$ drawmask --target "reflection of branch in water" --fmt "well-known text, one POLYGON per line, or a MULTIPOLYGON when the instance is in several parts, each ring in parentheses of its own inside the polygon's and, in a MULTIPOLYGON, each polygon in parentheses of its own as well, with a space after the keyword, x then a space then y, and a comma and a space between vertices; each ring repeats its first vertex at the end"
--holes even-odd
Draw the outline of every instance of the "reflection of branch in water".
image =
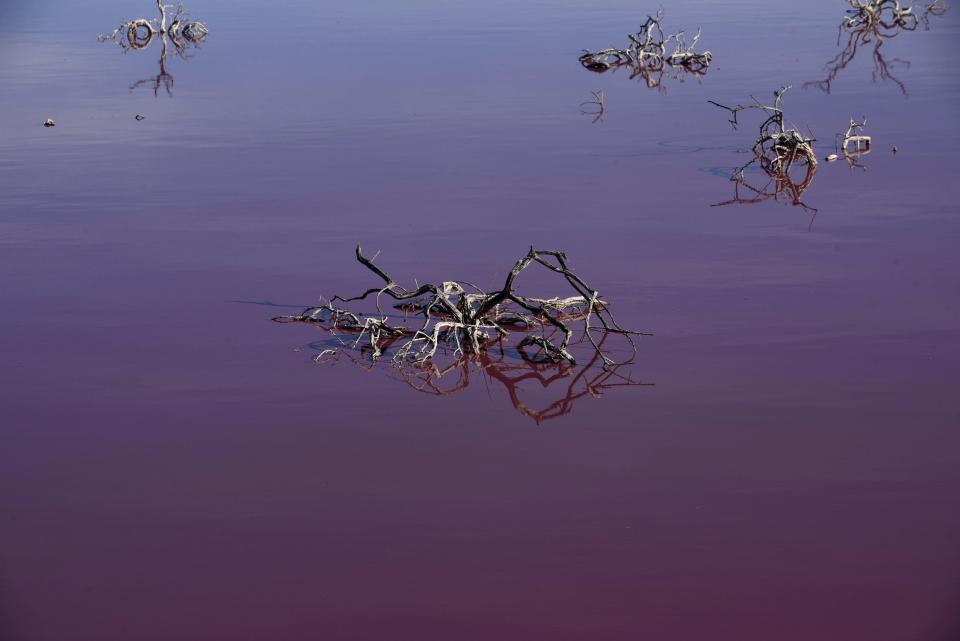
MULTIPOLYGON (((761 186, 752 185, 748 182, 746 173, 742 171, 734 175, 729 179, 734 183, 735 189, 734 198, 711 205, 717 207, 735 204, 754 204, 770 200, 786 205, 799 206, 815 216, 818 210, 805 204, 802 200, 804 194, 812 183, 817 169, 816 165, 806 164, 806 170, 799 182, 788 172, 773 172, 766 168, 762 168, 767 181, 761 186)), ((811 218, 811 228, 813 223, 813 218, 811 218)))
POLYGON ((853 61, 861 46, 873 44, 872 55, 874 66, 874 81, 878 76, 883 80, 893 81, 903 94, 907 94, 906 85, 890 71, 897 62, 909 66, 909 62, 898 59, 886 59, 881 50, 884 40, 892 38, 904 31, 915 31, 921 22, 929 29, 931 17, 939 17, 947 11, 947 4, 942 0, 937 0, 925 6, 920 16, 914 13, 912 7, 901 7, 899 0, 847 0, 851 7, 838 28, 837 46, 846 32, 847 36, 846 46, 826 65, 827 77, 820 81, 807 82, 803 87, 816 87, 829 94, 836 76, 853 61))
POLYGON ((169 51, 169 44, 172 44, 176 55, 187 60, 189 47, 198 47, 209 33, 207 27, 201 22, 187 19, 188 11, 181 5, 166 5, 160 0, 156 0, 161 18, 152 20, 138 19, 121 23, 111 34, 98 36, 99 41, 113 41, 126 51, 146 49, 158 36, 161 42, 162 48, 159 62, 160 72, 157 76, 141 80, 131 85, 130 91, 147 84, 152 84, 155 96, 159 94, 160 86, 164 87, 168 95, 172 96, 173 76, 168 72, 166 64, 169 51), (175 10, 170 17, 169 27, 167 21, 169 9, 175 10))
POLYGON ((172 90, 174 82, 173 76, 168 73, 166 66, 166 60, 168 53, 168 44, 166 34, 161 35, 162 47, 161 56, 159 62, 160 72, 157 76, 137 81, 130 86, 131 92, 142 86, 152 82, 154 95, 158 97, 160 87, 163 86, 168 96, 172 97, 172 90))
MULTIPOLYGON (((602 367, 599 352, 594 352, 592 359, 584 365, 578 366, 565 362, 553 363, 527 359, 522 350, 501 349, 473 355, 461 354, 442 364, 435 361, 421 364, 392 364, 393 378, 402 382, 415 391, 432 396, 449 396, 461 392, 476 382, 478 376, 487 384, 495 382, 503 386, 516 410, 538 424, 570 414, 576 401, 585 397, 600 398, 605 391, 620 387, 648 387, 654 384, 635 380, 623 369, 633 365, 631 361, 608 367, 602 367), (533 407, 534 400, 528 397, 538 389, 548 393, 551 388, 557 389, 539 408, 533 407), (527 392, 524 384, 531 384, 534 392, 527 392)), ((361 354, 353 354, 340 348, 335 341, 318 341, 310 345, 319 352, 313 359, 319 365, 337 364, 343 354, 354 365, 367 371, 373 370, 378 362, 369 357, 369 350, 361 350, 361 354)), ((607 340, 605 336, 598 341, 601 346, 607 340)))
POLYGON ((581 65, 588 70, 599 73, 616 70, 622 67, 630 69, 630 80, 640 77, 648 88, 656 88, 663 91, 662 79, 669 68, 671 77, 682 81, 682 76, 688 73, 699 78, 706 72, 712 60, 712 55, 709 51, 698 53, 694 50, 701 36, 700 29, 689 46, 685 43, 683 31, 665 37, 661 24, 662 10, 653 17, 649 16, 645 22, 636 33, 627 36, 631 43, 626 49, 610 48, 595 51, 585 50, 579 58, 581 65), (675 48, 672 54, 667 54, 667 46, 672 39, 675 43, 675 48))
POLYGON ((582 115, 590 115, 594 116, 592 123, 602 122, 605 114, 605 99, 602 91, 591 91, 592 99, 580 103, 580 110, 582 115))

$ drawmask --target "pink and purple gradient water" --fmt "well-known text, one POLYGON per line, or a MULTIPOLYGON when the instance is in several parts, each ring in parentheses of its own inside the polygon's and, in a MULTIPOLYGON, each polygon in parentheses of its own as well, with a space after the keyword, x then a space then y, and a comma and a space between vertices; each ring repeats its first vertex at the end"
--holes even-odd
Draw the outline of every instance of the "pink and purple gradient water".
MULTIPOLYGON (((957 199, 960 10, 883 44, 908 92, 872 75, 869 49, 838 75, 829 95, 801 84, 823 78, 845 2, 672 2, 664 7, 667 27, 704 30, 700 45, 715 55, 708 74, 665 80, 659 92, 619 73, 592 74, 576 62, 581 49, 620 45, 654 7, 621 0, 344 2, 195 0, 190 7, 212 33, 189 60, 170 58, 171 95, 134 82, 157 75, 159 47, 127 52, 94 38, 129 17, 153 17, 153 2, 8 0, 0 5, 0 636, 4 641, 507 640, 948 641, 960 632, 960 222, 957 199), (581 275, 601 290, 624 325, 656 334, 642 341, 630 375, 656 385, 582 395, 563 416, 539 424, 517 410, 504 386, 482 377, 455 395, 419 395, 380 369, 314 365, 316 329, 269 322, 335 293, 360 291, 372 282, 351 254, 359 241, 405 284, 455 277, 493 287, 529 245, 564 249, 581 275), (767 95, 786 82, 788 121, 815 134, 821 158, 850 119, 865 115, 876 146, 860 170, 823 162, 803 200, 819 213, 775 202, 710 207, 734 196, 729 170, 743 163, 757 126, 749 117, 736 132, 708 98, 727 104, 767 95), (605 92, 606 117, 595 125, 578 108, 596 89, 605 92)), ((521 391, 542 404, 556 400, 536 383, 521 391)))

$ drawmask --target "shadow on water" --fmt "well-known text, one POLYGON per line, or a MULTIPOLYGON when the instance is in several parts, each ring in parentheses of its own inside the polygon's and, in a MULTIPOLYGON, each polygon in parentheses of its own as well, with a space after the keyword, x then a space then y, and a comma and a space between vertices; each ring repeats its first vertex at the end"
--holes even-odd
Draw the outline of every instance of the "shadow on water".
POLYGON ((161 86, 171 98, 175 78, 167 70, 167 62, 171 51, 178 57, 186 61, 190 56, 190 49, 199 47, 209 33, 203 22, 188 19, 188 12, 182 4, 174 5, 165 5, 161 0, 157 0, 157 6, 160 13, 160 18, 150 20, 141 18, 121 23, 110 35, 99 35, 98 40, 102 42, 111 41, 121 47, 124 52, 146 50, 155 40, 160 39, 161 49, 159 64, 159 74, 137 81, 130 86, 131 92, 142 86, 152 86, 155 96, 159 96, 161 86))
POLYGON ((873 78, 891 81, 897 85, 903 94, 907 95, 906 84, 893 74, 892 69, 897 65, 910 66, 908 61, 895 58, 887 58, 882 51, 883 42, 902 33, 917 30, 922 22, 926 31, 930 29, 930 18, 942 16, 948 10, 944 0, 938 0, 925 6, 918 16, 911 7, 901 7, 900 0, 847 0, 851 7, 838 27, 837 47, 846 33, 848 39, 843 49, 825 65, 827 76, 823 80, 807 82, 804 87, 815 87, 828 94, 831 92, 834 80, 855 58, 860 49, 873 47, 871 53, 874 65, 873 78))

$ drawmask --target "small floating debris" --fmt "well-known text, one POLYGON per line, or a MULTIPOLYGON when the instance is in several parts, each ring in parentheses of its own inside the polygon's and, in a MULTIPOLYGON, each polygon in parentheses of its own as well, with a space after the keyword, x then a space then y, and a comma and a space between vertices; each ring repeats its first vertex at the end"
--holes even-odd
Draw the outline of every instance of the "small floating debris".
POLYGON ((898 153, 898 148, 895 146, 892 147, 892 152, 894 155, 898 153))
POLYGON ((49 118, 47 118, 43 124, 44 127, 48 128, 56 126, 56 124, 53 119, 49 118))
POLYGON ((825 157, 826 162, 833 162, 837 161, 839 158, 838 154, 832 153, 834 154, 830 154, 825 157))
POLYGON ((145 119, 145 116, 141 114, 136 114, 135 118, 137 121, 141 121, 145 119))

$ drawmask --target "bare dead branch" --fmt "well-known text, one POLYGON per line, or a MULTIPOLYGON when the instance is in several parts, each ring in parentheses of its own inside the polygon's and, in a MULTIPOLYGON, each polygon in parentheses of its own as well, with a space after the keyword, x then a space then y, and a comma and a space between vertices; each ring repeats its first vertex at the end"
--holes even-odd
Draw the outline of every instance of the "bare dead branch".
POLYGON ((630 68, 630 78, 642 77, 648 87, 660 87, 666 65, 681 72, 688 72, 698 76, 706 72, 712 60, 712 54, 708 51, 699 54, 694 50, 701 36, 700 29, 689 46, 685 45, 683 31, 667 36, 662 27, 662 10, 654 16, 649 16, 637 32, 627 36, 629 43, 626 48, 607 48, 594 51, 585 49, 578 59, 582 66, 591 71, 602 73, 623 67, 630 68), (667 45, 671 40, 675 40, 675 51, 667 56, 667 45))
POLYGON ((731 113, 730 122, 734 129, 739 125, 738 116, 741 111, 757 109, 767 116, 759 128, 759 135, 752 148, 753 158, 747 163, 735 171, 733 175, 741 175, 746 168, 755 163, 759 163, 765 172, 775 174, 788 173, 795 162, 813 166, 818 165, 812 144, 816 139, 805 137, 799 130, 786 128, 782 104, 784 94, 792 87, 784 86, 774 92, 774 106, 768 106, 761 103, 755 98, 753 104, 727 106, 712 100, 708 102, 731 113))
POLYGON ((446 281, 438 285, 427 283, 410 290, 401 286, 386 272, 365 256, 358 244, 355 253, 357 260, 383 282, 383 286, 370 288, 358 295, 346 298, 334 295, 327 304, 305 309, 300 315, 275 317, 275 321, 319 324, 334 333, 354 336, 350 349, 359 349, 365 344, 373 361, 392 348, 393 362, 399 366, 420 365, 431 361, 441 351, 456 355, 479 354, 518 331, 526 335, 515 347, 526 358, 540 362, 576 364, 576 358, 570 350, 574 334, 572 324, 582 322, 582 341, 586 341, 606 367, 617 364, 600 347, 595 335, 617 334, 623 336, 635 354, 634 338, 648 334, 627 330, 619 325, 598 293, 570 268, 565 254, 559 251, 530 249, 511 269, 501 289, 491 292, 468 293, 461 281, 446 281), (516 290, 516 278, 532 264, 537 264, 563 277, 575 294, 571 296, 546 298, 521 295, 516 290), (374 297, 376 313, 366 315, 352 312, 334 305, 366 300, 374 297), (399 319, 384 312, 380 301, 384 295, 395 302, 393 309, 404 314, 399 319), (411 316, 422 319, 412 326, 409 322, 411 316))
POLYGON ((846 0, 850 6, 838 27, 837 46, 846 32, 847 38, 845 46, 826 66, 827 76, 824 80, 807 82, 804 87, 815 87, 829 94, 833 83, 839 73, 849 65, 862 47, 873 45, 871 54, 874 62, 873 77, 894 82, 903 94, 907 94, 906 85, 892 73, 892 67, 898 63, 910 66, 908 61, 886 58, 881 48, 885 41, 894 37, 905 31, 915 31, 921 22, 929 30, 931 17, 940 17, 948 10, 944 0, 937 0, 925 6, 919 16, 909 7, 902 7, 899 0, 846 0))
POLYGON ((802 199, 804 193, 812 183, 818 165, 813 146, 814 138, 804 136, 799 130, 786 128, 783 106, 783 97, 790 87, 785 85, 774 92, 774 102, 773 106, 765 105, 754 97, 752 103, 727 106, 712 100, 708 102, 731 113, 729 121, 735 130, 739 124, 738 117, 742 111, 757 110, 766 117, 759 126, 759 135, 751 149, 752 158, 744 165, 734 170, 731 180, 735 185, 735 198, 713 205, 750 204, 770 200, 789 203, 815 213, 816 209, 805 204, 802 199), (767 179, 766 185, 759 187, 749 184, 746 175, 746 170, 756 163, 767 179), (802 173, 799 179, 792 174, 795 167, 801 168, 802 173), (741 195, 741 187, 747 191, 746 197, 741 195))

